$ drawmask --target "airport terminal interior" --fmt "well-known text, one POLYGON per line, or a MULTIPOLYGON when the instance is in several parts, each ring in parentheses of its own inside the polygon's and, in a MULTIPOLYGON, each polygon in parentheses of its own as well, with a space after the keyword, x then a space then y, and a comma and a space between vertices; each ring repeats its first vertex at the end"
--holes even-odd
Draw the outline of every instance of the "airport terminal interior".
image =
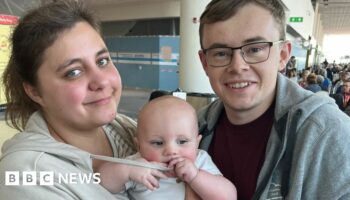
POLYGON ((309 200, 350 199, 350 0, 0 0, 0 200, 44 199, 91 200, 130 199, 175 200, 188 199, 271 200, 309 200))
MULTIPOLYGON (((102 33, 111 54, 112 59, 121 75, 123 84, 122 98, 119 107, 119 112, 127 115, 135 119, 139 110, 149 99, 151 93, 156 90, 169 91, 182 91, 188 94, 188 100, 194 105, 199 105, 196 109, 212 101, 215 97, 201 66, 198 56, 199 45, 198 30, 200 15, 209 0, 85 0, 92 10, 96 12, 102 22, 102 33)), ((323 48, 323 37, 330 34, 350 34, 350 0, 281 0, 287 13, 287 39, 292 42, 292 54, 296 60, 295 69, 299 79, 303 70, 309 67, 313 69, 323 63, 327 57, 323 48)), ((0 15, 14 16, 20 18, 25 11, 42 3, 47 0, 0 0, 0 15)), ((6 101, 0 93, 2 108, 0 115, 0 145, 17 131, 7 126, 4 121, 4 113, 6 109, 6 101)), ((350 54, 339 55, 339 59, 335 60, 328 58, 328 62, 336 67, 343 68, 345 64, 350 62, 350 54)), ((7 63, 1 62, 0 74, 7 63)))

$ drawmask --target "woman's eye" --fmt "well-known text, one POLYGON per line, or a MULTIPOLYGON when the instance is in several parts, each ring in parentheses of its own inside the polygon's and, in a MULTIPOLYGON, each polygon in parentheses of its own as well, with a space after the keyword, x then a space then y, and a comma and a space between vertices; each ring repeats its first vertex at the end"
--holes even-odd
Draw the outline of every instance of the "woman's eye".
POLYGON ((65 74, 65 77, 70 78, 74 78, 78 76, 82 73, 82 71, 78 69, 74 69, 69 71, 65 74))
POLYGON ((103 67, 104 66, 105 66, 109 63, 110 59, 108 58, 103 58, 98 61, 98 65, 103 67))

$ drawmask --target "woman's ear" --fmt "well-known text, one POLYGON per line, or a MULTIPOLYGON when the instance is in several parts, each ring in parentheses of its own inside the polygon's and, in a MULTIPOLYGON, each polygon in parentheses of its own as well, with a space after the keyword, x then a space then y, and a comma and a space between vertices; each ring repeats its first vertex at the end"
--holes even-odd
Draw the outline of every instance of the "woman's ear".
POLYGON ((43 101, 37 88, 28 83, 24 82, 23 85, 24 90, 27 95, 35 102, 42 106, 43 106, 43 101))

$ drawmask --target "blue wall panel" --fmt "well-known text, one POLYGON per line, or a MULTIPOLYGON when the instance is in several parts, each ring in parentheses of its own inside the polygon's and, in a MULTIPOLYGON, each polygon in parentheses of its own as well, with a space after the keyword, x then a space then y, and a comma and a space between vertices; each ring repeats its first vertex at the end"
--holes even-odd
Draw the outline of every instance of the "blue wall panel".
POLYGON ((148 89, 157 88, 159 84, 158 77, 157 79, 159 71, 156 66, 150 65, 144 65, 140 67, 139 65, 133 64, 119 64, 118 63, 117 68, 122 78, 122 82, 123 86, 127 87, 136 88, 146 88, 148 89))
POLYGON ((136 37, 116 37, 104 38, 111 54, 112 59, 121 75, 123 86, 127 87, 152 89, 173 90, 177 89, 179 84, 178 70, 179 56, 179 36, 138 36, 136 37))

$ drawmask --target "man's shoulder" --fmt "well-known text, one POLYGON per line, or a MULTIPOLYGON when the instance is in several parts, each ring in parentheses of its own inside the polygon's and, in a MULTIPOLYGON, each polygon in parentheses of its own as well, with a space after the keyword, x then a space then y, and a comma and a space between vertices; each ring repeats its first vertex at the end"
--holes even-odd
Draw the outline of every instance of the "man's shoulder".
POLYGON ((325 132, 325 131, 329 133, 339 132, 339 131, 348 133, 350 136, 350 118, 334 104, 328 103, 330 104, 324 104, 313 111, 308 118, 309 120, 302 122, 306 125, 312 123, 313 123, 319 127, 321 132, 325 132))
POLYGON ((208 118, 209 115, 211 115, 211 116, 215 114, 215 115, 222 110, 223 106, 223 104, 221 100, 220 99, 216 99, 216 100, 207 105, 200 109, 197 113, 199 119, 202 118, 208 118))

